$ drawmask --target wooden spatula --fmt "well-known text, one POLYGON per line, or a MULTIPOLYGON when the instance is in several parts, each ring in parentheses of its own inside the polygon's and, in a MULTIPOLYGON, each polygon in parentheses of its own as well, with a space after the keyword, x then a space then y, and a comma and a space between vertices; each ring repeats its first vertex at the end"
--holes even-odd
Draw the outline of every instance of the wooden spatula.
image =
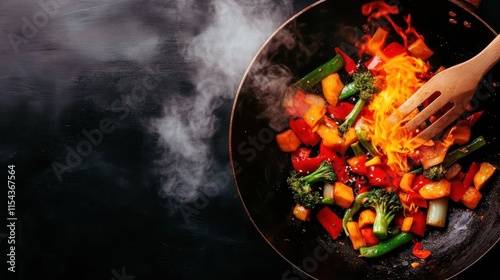
POLYGON ((435 75, 428 81, 393 113, 387 120, 391 126, 398 123, 432 95, 437 92, 441 92, 439 96, 420 112, 411 118, 403 127, 407 131, 412 131, 440 109, 451 103, 454 105, 447 112, 413 138, 420 138, 418 143, 422 143, 432 138, 438 134, 449 125, 455 121, 466 109, 470 102, 478 85, 485 75, 500 59, 500 35, 498 35, 487 47, 474 57, 464 62, 451 67, 435 75))

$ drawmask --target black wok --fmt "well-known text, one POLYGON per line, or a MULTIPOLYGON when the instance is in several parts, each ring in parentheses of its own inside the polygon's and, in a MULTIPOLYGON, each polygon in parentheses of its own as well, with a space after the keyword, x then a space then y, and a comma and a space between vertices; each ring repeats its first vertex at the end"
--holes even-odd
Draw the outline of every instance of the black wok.
MULTIPOLYGON (((333 241, 317 222, 302 223, 292 219, 293 200, 286 186, 285 180, 292 168, 289 156, 281 152, 274 141, 274 135, 287 125, 281 103, 287 85, 326 61, 334 55, 333 47, 349 43, 349 34, 367 22, 361 11, 362 1, 321 1, 309 7, 291 19, 275 32, 258 53, 244 77, 236 97, 232 114, 230 134, 230 155, 239 195, 249 217, 266 241, 281 255, 295 267, 314 278, 323 279, 449 279, 470 267, 494 246, 500 238, 500 177, 495 175, 484 190, 482 200, 474 211, 455 205, 451 207, 447 226, 445 230, 429 229, 427 236, 423 241, 425 248, 432 250, 432 256, 413 269, 409 264, 418 260, 411 255, 411 245, 380 259, 363 259, 358 257, 345 236, 333 241)), ((430 59, 433 66, 450 66, 461 62, 475 55, 494 38, 495 32, 470 11, 452 2, 424 0, 415 1, 401 0, 388 3, 398 5, 402 15, 411 14, 413 24, 436 54, 430 59), (453 17, 457 23, 450 23, 450 11, 457 14, 453 17)), ((499 121, 497 110, 499 104, 492 81, 500 80, 500 66, 492 69, 478 89, 473 100, 474 107, 485 112, 475 128, 473 137, 483 135, 488 142, 486 146, 463 161, 464 166, 473 161, 488 161, 500 167, 500 141, 496 125, 499 121)), ((300 279, 298 272, 292 271, 284 272, 283 279, 300 279)))

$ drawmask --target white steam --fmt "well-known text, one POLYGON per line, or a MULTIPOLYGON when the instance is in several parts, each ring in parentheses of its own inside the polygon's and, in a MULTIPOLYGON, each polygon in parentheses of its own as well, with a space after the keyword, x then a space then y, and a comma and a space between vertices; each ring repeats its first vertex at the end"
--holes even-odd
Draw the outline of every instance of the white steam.
MULTIPOLYGON (((199 34, 183 42, 185 60, 193 66, 194 72, 190 81, 195 87, 195 93, 190 97, 180 94, 172 94, 165 103, 163 118, 154 120, 153 127, 160 137, 162 147, 165 151, 161 169, 163 195, 179 203, 184 203, 194 201, 207 184, 215 184, 214 174, 225 172, 224 167, 215 159, 210 140, 220 127, 220 121, 229 121, 228 119, 219 120, 213 112, 233 98, 246 69, 261 46, 272 33, 291 15, 292 9, 291 2, 284 0, 277 1, 265 0, 240 1, 234 0, 216 0, 209 5, 211 13, 206 26, 199 34)), ((185 12, 194 5, 192 1, 179 1, 178 8, 185 12)), ((218 189, 222 190, 225 186, 219 184, 218 189)), ((187 20, 196 20, 195 17, 187 20)))

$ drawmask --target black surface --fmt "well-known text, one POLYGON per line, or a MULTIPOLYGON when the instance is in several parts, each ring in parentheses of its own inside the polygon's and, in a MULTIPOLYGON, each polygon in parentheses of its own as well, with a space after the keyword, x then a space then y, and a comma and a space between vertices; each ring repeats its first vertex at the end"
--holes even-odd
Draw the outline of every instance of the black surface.
MULTIPOLYGON (((245 69, 262 43, 286 19, 313 1, 238 1, 103 1, 83 0, 25 1, 3 0, 0 4, 0 168, 4 168, 6 185, 8 165, 14 164, 16 173, 15 244, 16 273, 8 272, 6 258, 10 250, 5 226, 0 227, 1 279, 290 279, 291 266, 270 248, 254 228, 241 206, 228 166, 227 135, 232 99, 245 69), (54 163, 62 175, 58 178, 54 163), (80 148, 80 157, 74 157, 80 148)), ((492 271, 500 254, 497 247, 458 279, 471 279, 481 272, 492 271)), ((499 6, 492 0, 485 0, 477 13, 500 31, 500 23, 496 17, 499 6)), ((5 188, 0 219, 7 226, 7 188, 5 188)))

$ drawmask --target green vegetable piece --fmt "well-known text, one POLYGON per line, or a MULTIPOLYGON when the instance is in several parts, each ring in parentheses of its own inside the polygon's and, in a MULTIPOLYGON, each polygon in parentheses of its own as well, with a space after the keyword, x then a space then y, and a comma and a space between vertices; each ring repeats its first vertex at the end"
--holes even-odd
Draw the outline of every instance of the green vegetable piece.
POLYGON ((355 89, 359 91, 360 99, 356 103, 354 107, 350 113, 346 117, 344 122, 338 128, 339 134, 342 136, 349 130, 357 119, 363 108, 370 100, 374 94, 378 92, 375 78, 371 72, 367 72, 365 73, 355 73, 353 76, 353 81, 355 89))
POLYGON ((344 100, 358 93, 359 91, 360 90, 356 87, 356 83, 354 82, 350 82, 344 86, 339 96, 339 100, 344 100))
POLYGON ((373 231, 377 238, 382 239, 386 239, 388 235, 388 228, 391 222, 398 212, 403 208, 398 196, 396 192, 392 191, 388 192, 388 191, 382 188, 375 188, 368 192, 367 198, 363 205, 365 207, 374 209, 376 213, 375 220, 373 226, 373 231))
POLYGON ((487 144, 483 136, 479 136, 473 140, 468 143, 461 146, 447 153, 444 160, 441 164, 428 168, 428 170, 425 170, 421 167, 410 172, 417 174, 424 174, 429 180, 438 181, 440 180, 433 180, 433 178, 438 178, 441 176, 440 171, 444 171, 459 160, 476 151, 487 144))
POLYGON ((344 64, 343 58, 338 54, 331 59, 311 72, 295 83, 293 85, 294 88, 301 89, 305 91, 309 90, 317 84, 328 75, 336 72, 343 68, 344 64))
POLYGON ((439 165, 436 165, 426 169, 424 169, 423 174, 427 179, 434 181, 439 181, 445 177, 447 169, 441 164, 437 164, 439 165))
POLYGON ((379 152, 378 151, 372 143, 368 139, 367 132, 362 125, 357 125, 356 128, 356 134, 358 138, 360 144, 369 152, 371 156, 375 157, 375 156, 379 155, 379 152))
POLYGON ((344 231, 347 237, 348 235, 349 237, 349 233, 347 229, 347 223, 352 220, 352 218, 359 210, 363 205, 365 198, 368 196, 369 192, 365 192, 358 195, 357 196, 351 207, 345 211, 342 222, 344 231))
POLYGON ((287 180, 288 186, 292 191, 295 202, 305 207, 305 208, 312 209, 316 206, 320 204, 331 204, 331 200, 322 198, 319 191, 313 190, 312 185, 316 183, 321 182, 332 183, 337 179, 332 167, 330 163, 323 161, 320 165, 316 170, 309 174, 304 176, 300 176, 294 171, 291 172, 291 176, 287 180))
POLYGON ((369 247, 363 247, 359 249, 360 253, 360 257, 370 258, 374 258, 382 256, 398 248, 412 240, 412 233, 406 232, 402 232, 395 236, 382 241, 377 245, 369 247))

